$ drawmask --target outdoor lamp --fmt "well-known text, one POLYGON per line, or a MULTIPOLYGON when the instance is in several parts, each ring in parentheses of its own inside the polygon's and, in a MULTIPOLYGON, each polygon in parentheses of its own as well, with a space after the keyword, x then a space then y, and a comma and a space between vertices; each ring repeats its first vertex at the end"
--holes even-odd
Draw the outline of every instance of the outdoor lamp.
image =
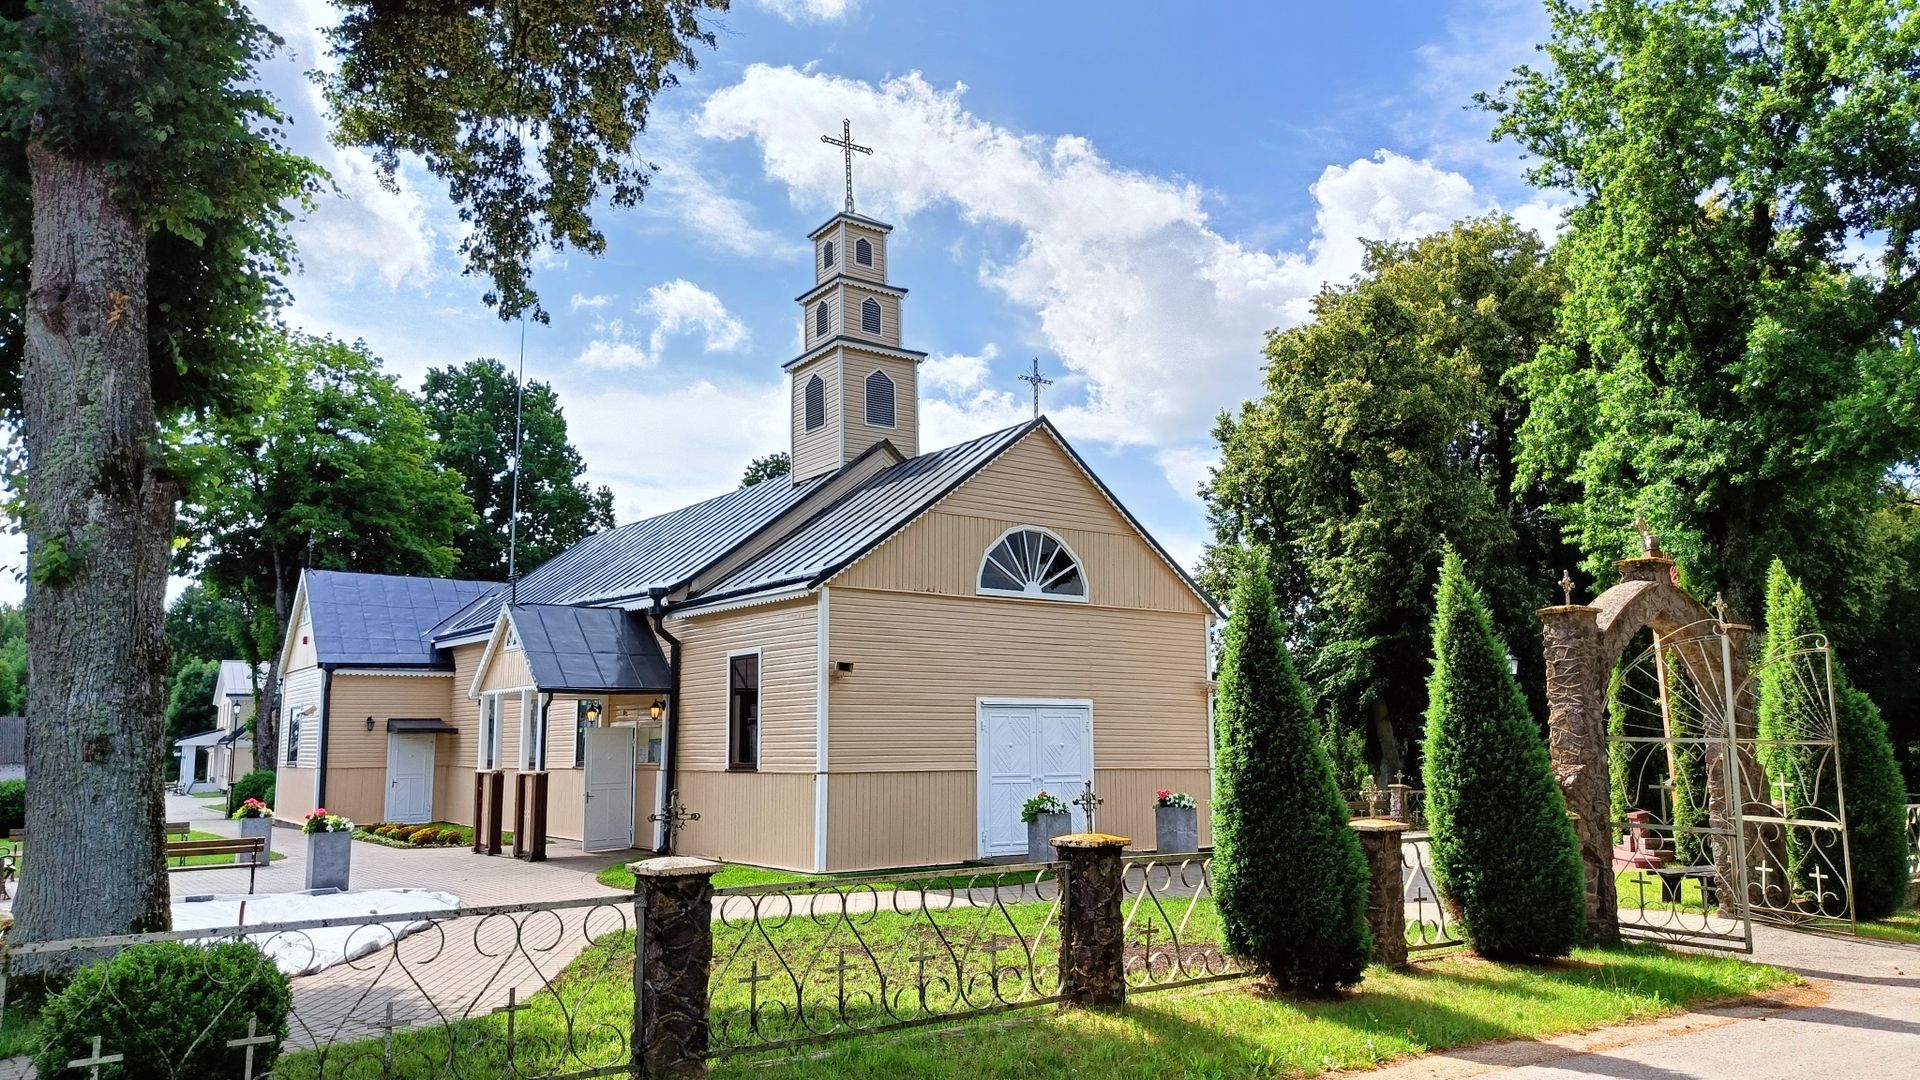
POLYGON ((586 711, 586 719, 590 725, 597 725, 601 714, 601 706, 599 702, 595 701, 588 704, 586 711))
POLYGON ((375 720, 373 716, 368 716, 365 721, 366 726, 366 730, 370 732, 374 730, 375 726, 375 720))
POLYGON ((1520 667, 1519 660, 1509 651, 1506 656, 1507 665, 1510 675, 1517 676, 1520 667))
POLYGON ((648 711, 651 719, 656 722, 660 721, 665 711, 665 702, 661 699, 656 699, 650 706, 648 711))

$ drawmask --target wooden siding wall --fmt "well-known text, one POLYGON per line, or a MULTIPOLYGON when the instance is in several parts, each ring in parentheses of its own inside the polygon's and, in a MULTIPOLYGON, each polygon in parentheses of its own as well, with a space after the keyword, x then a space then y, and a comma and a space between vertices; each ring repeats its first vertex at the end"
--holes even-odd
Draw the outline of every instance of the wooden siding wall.
POLYGON ((530 686, 533 680, 523 652, 519 647, 508 648, 503 646, 495 650, 487 669, 482 676, 481 688, 485 691, 510 690, 530 686))
POLYGON ((289 631, 293 646, 284 670, 283 674, 315 666, 317 662, 317 655, 314 643, 312 625, 303 604, 298 620, 289 631))
POLYGON ((913 361, 849 351, 843 353, 841 368, 845 382, 844 399, 846 406, 846 454, 850 460, 880 440, 888 440, 907 457, 916 456, 918 452, 917 405, 917 364, 913 361), (876 369, 884 371, 895 384, 896 423, 892 428, 869 426, 866 422, 866 377, 876 369))
MULTIPOLYGON (((451 701, 453 678, 449 675, 411 676, 388 676, 336 674, 332 681, 328 761, 329 769, 372 767, 385 771, 389 739, 388 719, 446 719, 451 701), (367 730, 367 717, 374 719, 373 730, 367 730)), ((445 748, 436 744, 436 766, 445 748)))
POLYGON ((327 810, 347 817, 359 824, 369 824, 384 821, 387 784, 385 763, 377 767, 328 767, 325 797, 327 810))
POLYGON ((729 652, 761 649, 761 772, 813 772, 815 765, 815 725, 817 698, 817 608, 812 596, 800 601, 751 607, 678 621, 668 627, 682 642, 680 772, 725 771, 728 716, 727 675, 729 652))
POLYGON ((881 282, 886 282, 886 264, 887 256, 886 233, 851 223, 843 223, 840 227, 841 237, 839 242, 847 253, 842 268, 848 275, 881 282), (869 267, 858 264, 853 257, 855 246, 862 236, 872 243, 874 251, 873 265, 869 267))
POLYGON ((792 459, 794 480, 802 480, 832 471, 840 466, 840 420, 843 404, 838 384, 839 354, 831 354, 794 369, 790 374, 792 459), (805 385, 813 375, 819 375, 825 383, 825 424, 809 433, 805 428, 805 385))
POLYGON ((837 289, 811 299, 804 305, 803 314, 805 335, 804 347, 810 349, 840 334, 843 330, 842 315, 842 295, 837 289), (820 331, 818 311, 823 304, 827 307, 828 315, 825 332, 820 331))
POLYGON ((282 765, 277 772, 275 785, 274 810, 276 819, 297 824, 302 821, 306 814, 316 808, 313 800, 315 769, 282 765))
POLYGON ((829 774, 828 870, 886 869, 910 865, 955 863, 973 859, 978 853, 975 773, 968 771, 873 772, 829 774))
POLYGON ((843 332, 849 336, 897 347, 902 342, 901 297, 848 284, 842 286, 839 293, 846 316, 843 332), (879 334, 871 333, 864 327, 864 303, 865 299, 872 299, 880 305, 881 327, 879 334))
POLYGON ((303 720, 297 756, 291 763, 304 768, 315 767, 318 747, 319 713, 323 674, 317 667, 308 667, 289 674, 284 680, 281 705, 282 713, 281 731, 283 764, 289 763, 285 755, 293 744, 285 736, 290 729, 290 721, 298 709, 308 706, 314 707, 303 720))
MULTIPOLYGON (((703 812, 701 821, 688 823, 678 845, 680 853, 805 872, 813 867, 814 776, 810 773, 734 773, 702 770, 680 772, 676 784, 687 807, 703 812)), ((638 829, 641 844, 646 844, 651 833, 638 829)), ((651 790, 643 773, 642 786, 651 790)))

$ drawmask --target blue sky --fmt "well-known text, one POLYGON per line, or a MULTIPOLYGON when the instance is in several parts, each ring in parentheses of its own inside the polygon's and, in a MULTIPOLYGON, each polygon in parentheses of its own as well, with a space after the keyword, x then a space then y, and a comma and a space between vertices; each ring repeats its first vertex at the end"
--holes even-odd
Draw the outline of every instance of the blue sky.
MULTIPOLYGON (((554 320, 527 330, 527 375, 555 384, 593 481, 612 486, 623 523, 730 489, 749 459, 787 445, 781 364, 795 355, 800 315, 791 299, 809 284, 805 234, 840 207, 841 157, 818 140, 846 118, 875 155, 855 161, 859 210, 893 222, 890 277, 911 290, 904 315, 906 345, 932 353, 922 375, 923 447, 932 449, 1024 419, 1030 404, 1016 376, 1034 356, 1055 380, 1044 407, 1119 496, 1183 562, 1197 557, 1207 532, 1195 490, 1212 458, 1210 419, 1258 390, 1263 333, 1301 321, 1313 291, 1358 270, 1360 237, 1413 238, 1467 214, 1502 208, 1545 230, 1558 220, 1556 196, 1530 191, 1512 149, 1491 144, 1470 96, 1531 57, 1546 20, 1533 0, 1181 6, 1141 3, 880 3, 873 0, 735 0, 713 52, 658 104, 640 155, 662 167, 642 207, 602 213, 606 254, 543 257, 534 279, 554 320)), ((332 171, 337 191, 295 227, 303 262, 289 321, 310 330, 365 340, 410 387, 430 368, 490 355, 512 363, 520 333, 482 305, 483 283, 460 275, 460 224, 431 177, 409 165, 392 191, 381 188, 366 154, 327 145, 324 112, 303 72, 324 63, 317 28, 333 17, 327 0, 275 0, 255 9, 289 44, 262 76, 295 119, 293 143, 332 171)))

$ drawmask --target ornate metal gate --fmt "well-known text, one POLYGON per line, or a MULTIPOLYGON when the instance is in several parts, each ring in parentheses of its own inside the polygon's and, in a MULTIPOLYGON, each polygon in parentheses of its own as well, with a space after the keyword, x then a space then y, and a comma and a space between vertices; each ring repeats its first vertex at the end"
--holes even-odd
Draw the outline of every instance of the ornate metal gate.
POLYGON ((1810 636, 1743 666, 1723 623, 1709 619, 1654 637, 1654 645, 1621 666, 1610 687, 1608 736, 1619 926, 1623 936, 1751 952, 1753 919, 1792 925, 1852 926, 1851 869, 1846 835, 1830 650, 1824 637, 1810 636), (1766 733, 1755 730, 1763 699, 1776 722, 1766 733))

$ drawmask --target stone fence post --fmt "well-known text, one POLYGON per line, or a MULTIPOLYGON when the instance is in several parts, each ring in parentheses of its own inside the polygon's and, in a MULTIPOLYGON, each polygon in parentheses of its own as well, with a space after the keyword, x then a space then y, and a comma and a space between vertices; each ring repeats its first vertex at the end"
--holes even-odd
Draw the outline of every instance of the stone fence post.
POLYGON ((1370 877, 1367 905, 1367 921, 1373 937, 1372 959, 1383 966, 1394 967, 1406 965, 1408 956, 1406 937, 1402 834, 1409 826, 1401 819, 1373 817, 1353 820, 1350 824, 1357 834, 1369 867, 1370 877))
POLYGON ((1116 1006, 1124 1004, 1126 993, 1124 919, 1122 904, 1124 881, 1121 854, 1129 838, 1099 833, 1057 835, 1051 842, 1065 867, 1062 876, 1062 912, 1059 972, 1062 997, 1068 1004, 1086 1006, 1116 1006))
POLYGON ((634 978, 635 993, 632 1064, 638 1077, 705 1077, 709 1042, 709 983, 712 954, 712 876, 722 868, 720 864, 699 858, 671 856, 645 860, 629 865, 636 878, 635 912, 637 933, 634 978))

